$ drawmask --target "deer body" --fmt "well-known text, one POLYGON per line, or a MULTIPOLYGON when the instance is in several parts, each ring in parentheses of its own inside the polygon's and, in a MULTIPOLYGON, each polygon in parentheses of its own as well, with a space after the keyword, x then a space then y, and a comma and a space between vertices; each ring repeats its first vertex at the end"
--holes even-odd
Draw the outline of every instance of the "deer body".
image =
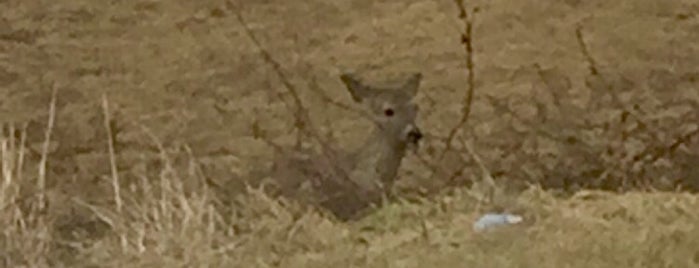
POLYGON ((415 74, 397 86, 383 87, 370 86, 361 82, 351 74, 344 74, 339 77, 345 85, 355 103, 359 104, 365 112, 365 116, 374 123, 374 129, 363 145, 350 153, 343 153, 327 147, 322 155, 310 155, 306 154, 302 157, 294 157, 278 162, 275 178, 283 192, 302 197, 327 209, 341 219, 352 219, 363 209, 378 202, 391 188, 408 147, 416 146, 422 135, 415 124, 418 109, 413 100, 421 79, 421 74, 415 74), (301 188, 306 189, 300 195, 297 190, 301 188))

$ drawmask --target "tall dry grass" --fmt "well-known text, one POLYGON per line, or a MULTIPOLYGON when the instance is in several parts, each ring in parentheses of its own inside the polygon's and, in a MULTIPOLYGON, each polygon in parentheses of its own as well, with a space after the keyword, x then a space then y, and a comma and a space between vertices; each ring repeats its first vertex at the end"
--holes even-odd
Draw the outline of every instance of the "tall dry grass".
MULTIPOLYGON (((458 266, 521 267, 699 267, 699 229, 695 224, 699 216, 695 209, 699 201, 695 195, 672 193, 629 193, 621 195, 604 192, 584 191, 568 198, 562 198, 536 187, 515 195, 502 196, 508 200, 508 210, 520 213, 527 219, 522 225, 484 233, 474 233, 470 226, 483 209, 479 189, 460 188, 430 199, 396 202, 357 222, 345 223, 338 222, 313 209, 282 199, 273 199, 259 189, 247 188, 245 193, 228 199, 221 198, 203 182, 197 187, 185 187, 186 182, 203 179, 197 171, 197 160, 192 158, 186 172, 177 171, 166 153, 162 154, 163 167, 157 176, 142 175, 137 185, 121 188, 121 211, 114 203, 96 204, 77 198, 71 198, 70 206, 89 211, 95 228, 83 228, 85 219, 73 219, 73 225, 60 225, 55 214, 42 212, 36 208, 37 198, 23 200, 20 193, 30 179, 20 172, 23 150, 20 141, 5 136, 1 139, 3 178, 0 220, 4 228, 0 238, 2 267, 351 267, 453 267, 458 266)), ((50 205, 53 195, 47 194, 50 205)))
POLYGON ((69 219, 69 224, 62 223, 61 215, 52 212, 57 195, 46 189, 46 206, 41 210, 36 192, 38 183, 26 161, 25 131, 8 126, 0 139, 0 151, 2 158, 2 185, 0 199, 0 223, 4 227, 0 237, 0 259, 3 267, 353 267, 443 267, 466 266, 513 267, 699 267, 699 229, 695 224, 699 216, 695 209, 699 199, 693 194, 633 192, 621 195, 604 192, 584 191, 564 199, 536 186, 518 194, 496 193, 507 210, 521 213, 526 219, 523 225, 485 233, 473 233, 471 225, 480 212, 495 208, 483 206, 483 191, 477 187, 456 189, 429 199, 396 202, 357 222, 346 223, 338 222, 320 212, 288 200, 271 198, 261 189, 246 188, 243 194, 227 198, 216 193, 200 174, 198 160, 192 156, 185 166, 175 166, 169 151, 161 147, 161 169, 155 175, 142 173, 135 185, 119 185, 121 201, 98 204, 76 197, 68 197, 68 206, 86 211, 84 215, 69 219))

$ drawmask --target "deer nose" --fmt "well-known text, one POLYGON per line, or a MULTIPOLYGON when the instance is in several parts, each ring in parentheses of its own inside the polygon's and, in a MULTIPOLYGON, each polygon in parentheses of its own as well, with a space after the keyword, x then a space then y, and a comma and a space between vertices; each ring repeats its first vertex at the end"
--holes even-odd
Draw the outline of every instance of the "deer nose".
POLYGON ((414 144, 418 144, 421 139, 422 139, 423 135, 420 130, 420 129, 414 126, 409 130, 409 131, 407 134, 407 141, 410 143, 414 144))

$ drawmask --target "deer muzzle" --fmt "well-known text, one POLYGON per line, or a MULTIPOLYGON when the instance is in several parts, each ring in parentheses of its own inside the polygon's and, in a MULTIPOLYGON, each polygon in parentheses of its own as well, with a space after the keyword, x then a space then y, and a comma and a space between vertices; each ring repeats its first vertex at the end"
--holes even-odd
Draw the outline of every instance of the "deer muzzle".
POLYGON ((416 147, 419 145, 419 141, 423 138, 423 134, 422 133, 418 127, 414 125, 410 125, 406 130, 406 141, 408 145, 416 147))

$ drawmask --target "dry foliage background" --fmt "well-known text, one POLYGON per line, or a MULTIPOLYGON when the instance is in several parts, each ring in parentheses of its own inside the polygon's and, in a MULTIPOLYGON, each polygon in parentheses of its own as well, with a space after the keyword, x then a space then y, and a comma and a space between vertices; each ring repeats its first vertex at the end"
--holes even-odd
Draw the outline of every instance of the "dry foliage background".
MULTIPOLYGON (((520 251, 532 247, 524 238, 502 245, 508 234, 451 243, 448 238, 464 234, 473 211, 483 209, 475 184, 488 172, 502 191, 486 201, 485 207, 514 209, 538 220, 524 237, 540 238, 541 245, 572 236, 547 234, 551 230, 571 231, 580 243, 561 246, 569 251, 542 264, 557 268, 568 259, 598 258, 600 262, 575 262, 580 267, 615 265, 650 267, 695 265, 695 227, 690 223, 699 215, 689 209, 696 201, 692 194, 614 194, 591 203, 551 196, 560 190, 572 194, 579 190, 698 190, 699 74, 699 4, 691 0, 579 1, 472 1, 464 4, 469 18, 461 18, 453 1, 208 1, 79 1, 0 0, 0 121, 3 125, 3 182, 0 197, 0 222, 5 229, 0 238, 0 262, 9 267, 86 266, 144 267, 245 265, 256 266, 332 265, 374 267, 452 266, 459 262, 504 267, 542 265, 520 251), (427 137, 421 150, 404 161, 398 188, 407 201, 397 201, 362 223, 345 225, 287 200, 273 199, 245 185, 259 183, 259 171, 269 168, 273 154, 268 141, 290 146, 299 138, 296 94, 323 137, 343 146, 355 145, 363 137, 367 122, 341 107, 350 101, 337 76, 346 69, 367 72, 368 79, 381 79, 419 70, 425 77, 417 100, 422 109, 418 122, 427 137), (647 233, 638 242, 617 242, 630 233, 628 223, 647 233), (259 52, 263 47, 279 65, 283 78, 259 52), (608 221, 604 223, 589 220, 581 232, 572 220, 586 217, 608 221), (416 251, 432 257, 395 264, 416 251), (404 226, 365 233, 367 224, 376 228, 390 223, 404 226), (649 254, 624 255, 622 249, 634 247, 649 254), (648 205, 655 202, 674 208, 673 214, 648 205), (467 42, 461 37, 470 22, 472 29, 467 42), (443 239, 423 238, 436 229, 443 239), (463 255, 452 249, 474 252, 470 257, 448 258, 463 255), (660 249, 660 242, 685 250, 660 249), (609 248, 584 247, 606 241, 609 248), (500 251, 508 258, 489 259, 500 251), (466 204, 451 209, 453 199, 466 204), (572 215, 565 209, 581 206, 572 215), (247 30, 260 42, 256 46, 247 30)), ((533 247, 546 256, 551 246, 533 247)))

